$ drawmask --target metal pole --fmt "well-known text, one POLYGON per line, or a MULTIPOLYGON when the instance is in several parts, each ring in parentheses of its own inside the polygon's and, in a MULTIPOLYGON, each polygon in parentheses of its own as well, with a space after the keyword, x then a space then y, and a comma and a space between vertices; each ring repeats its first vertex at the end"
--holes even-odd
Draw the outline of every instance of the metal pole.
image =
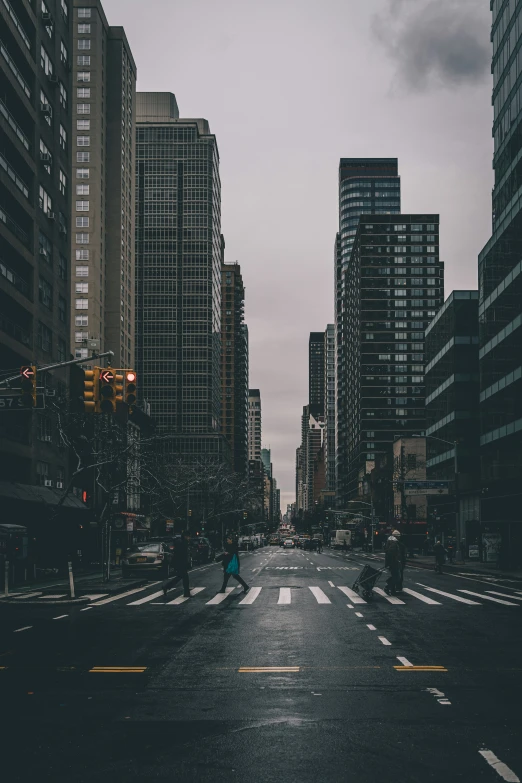
POLYGON ((73 573, 72 566, 72 562, 69 561, 68 564, 69 583, 70 589, 70 595, 71 599, 75 599, 75 591, 73 573))
POLYGON ((5 598, 8 598, 9 592, 9 562, 6 558, 4 565, 4 594, 5 598))
MULTIPOLYGON (((94 359, 103 358, 109 356, 114 356, 114 352, 109 351, 86 358, 72 360, 42 367, 36 369, 37 372, 41 372, 77 364, 89 362, 94 359)), ((20 374, 0 381, 0 386, 5 384, 8 385, 10 381, 18 380, 20 378, 20 374)))
POLYGON ((371 498, 371 550, 373 554, 374 552, 374 514, 373 495, 371 498))
POLYGON ((460 547, 461 532, 460 527, 460 502, 459 489, 458 468, 457 445, 457 441, 454 442, 454 461, 455 483, 455 525, 456 547, 460 547))

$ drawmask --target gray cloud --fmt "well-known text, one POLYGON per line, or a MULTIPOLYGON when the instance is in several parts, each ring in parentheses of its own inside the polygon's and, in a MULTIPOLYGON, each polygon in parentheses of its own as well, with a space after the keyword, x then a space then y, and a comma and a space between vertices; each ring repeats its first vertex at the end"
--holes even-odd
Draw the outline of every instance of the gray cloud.
POLYGON ((452 88, 481 82, 487 74, 491 57, 489 37, 490 15, 486 3, 480 4, 475 0, 389 0, 386 11, 373 17, 373 32, 397 66, 397 77, 408 89, 419 90, 441 86, 452 88))

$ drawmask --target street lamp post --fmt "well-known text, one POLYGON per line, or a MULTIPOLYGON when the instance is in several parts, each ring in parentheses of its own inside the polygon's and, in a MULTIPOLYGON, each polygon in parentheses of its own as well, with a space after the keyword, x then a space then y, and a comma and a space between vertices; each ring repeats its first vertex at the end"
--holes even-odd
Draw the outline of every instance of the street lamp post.
POLYGON ((454 484, 455 490, 455 528, 457 543, 457 547, 459 546, 461 538, 460 521, 460 496, 459 491, 458 466, 457 441, 451 441, 431 435, 422 435, 416 434, 411 437, 421 438, 424 437, 439 441, 454 447, 454 466, 455 480, 454 484))
POLYGON ((356 503, 368 506, 370 507, 371 531, 371 548, 372 554, 374 551, 374 531, 375 521, 374 510, 373 497, 371 497, 371 502, 369 503, 364 501, 356 500, 351 500, 347 503, 356 503))

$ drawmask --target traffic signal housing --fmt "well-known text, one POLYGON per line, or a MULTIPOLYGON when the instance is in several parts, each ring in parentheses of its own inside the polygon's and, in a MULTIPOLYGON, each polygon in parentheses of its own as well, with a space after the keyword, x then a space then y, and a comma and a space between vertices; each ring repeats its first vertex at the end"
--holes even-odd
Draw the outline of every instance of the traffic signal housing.
POLYGON ((129 370, 125 372, 125 401, 129 408, 129 412, 132 412, 133 407, 136 403, 137 397, 137 376, 135 370, 129 370))
POLYGON ((98 395, 99 387, 99 368, 95 368, 94 370, 87 370, 83 371, 84 375, 83 402, 83 406, 84 412, 96 413, 99 401, 98 395))
POLYGON ((99 410, 103 413, 113 413, 115 410, 115 373, 113 369, 109 367, 110 368, 100 368, 99 373, 99 410))
POLYGON ((23 406, 29 408, 36 407, 36 366, 32 365, 30 366, 23 366, 20 371, 21 377, 21 387, 22 393, 21 398, 23 406))

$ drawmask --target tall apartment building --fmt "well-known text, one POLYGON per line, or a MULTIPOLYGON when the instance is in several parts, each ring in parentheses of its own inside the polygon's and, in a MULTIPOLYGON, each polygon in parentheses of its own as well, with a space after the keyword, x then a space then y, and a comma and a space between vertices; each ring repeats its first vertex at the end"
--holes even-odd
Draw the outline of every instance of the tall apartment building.
POLYGON ((261 427, 262 423, 261 412, 261 398, 259 389, 250 389, 248 399, 248 460, 261 460, 261 427))
MULTIPOLYGON (((70 238, 71 226, 70 193, 71 188, 72 100, 70 64, 73 56, 72 35, 72 8, 67 0, 19 0, 0 3, 1 46, 0 69, 1 88, 0 105, 0 370, 3 379, 16 373, 13 368, 35 364, 40 368, 70 358, 70 238)), ((60 447, 56 429, 46 410, 22 410, 12 414, 5 408, 0 414, 0 476, 2 480, 62 489, 66 480, 66 455, 60 447)), ((60 399, 65 397, 66 372, 37 373, 37 385, 54 388, 60 399)), ((26 516, 14 513, 7 521, 25 523, 26 516)), ((49 491, 45 501, 47 509, 58 500, 49 491)), ((31 517, 43 521, 43 508, 31 517)), ((30 500, 29 489, 20 494, 30 500)), ((3 511, 8 514, 6 503, 2 500, 3 511)), ((47 489, 38 497, 42 502, 47 489)))
POLYGON ((479 277, 480 443, 482 492, 481 517, 483 531, 501 536, 501 560, 506 564, 522 566, 522 526, 520 510, 522 499, 520 480, 522 473, 522 167, 521 159, 522 141, 522 17, 520 4, 492 0, 492 41, 494 169, 495 179, 493 194, 493 234, 479 256, 479 277))
POLYGON ((366 214, 386 215, 400 213, 401 208, 400 191, 400 178, 398 172, 398 162, 396 158, 341 158, 339 166, 338 184, 339 196, 339 228, 335 243, 335 328, 336 350, 336 418, 337 480, 342 482, 345 478, 348 442, 347 422, 350 414, 347 408, 347 396, 351 382, 351 368, 347 361, 347 347, 350 336, 349 331, 348 294, 347 275, 350 264, 350 259, 361 215, 366 214))
POLYGON ((338 482, 341 507, 351 498, 361 494, 364 477, 375 467, 377 455, 390 452, 395 438, 423 433, 426 425, 424 375, 424 331, 443 303, 443 265, 439 259, 439 215, 363 215, 357 231, 346 276, 346 339, 345 352, 346 366, 350 368, 350 380, 345 390, 343 411, 346 441, 338 448, 338 482))
POLYGON ((184 455, 203 455, 220 460, 229 458, 229 449, 221 433, 221 271, 222 264, 221 227, 221 194, 218 146, 206 119, 181 119, 173 93, 137 93, 136 196, 136 307, 137 311, 136 366, 139 373, 142 398, 149 401, 158 432, 171 435, 172 451, 184 455))
POLYGON ((324 384, 324 373, 325 363, 324 352, 325 348, 324 343, 324 332, 311 332, 309 338, 309 404, 315 415, 324 416, 324 410, 325 406, 324 395, 325 391, 324 384))
POLYGON ((74 19, 73 94, 71 102, 74 126, 72 140, 74 165, 71 195, 74 229, 71 233, 73 266, 71 279, 74 321, 71 325, 71 339, 77 359, 90 356, 88 341, 98 340, 101 350, 112 350, 115 354, 111 362, 114 367, 134 367, 135 300, 134 293, 135 261, 134 229, 135 203, 135 123, 136 67, 123 28, 109 26, 100 0, 74 0, 74 19))
POLYGON ((335 380, 335 328, 334 324, 328 324, 323 335, 324 343, 324 410, 325 416, 324 439, 324 454, 326 477, 326 489, 331 492, 336 492, 336 457, 335 434, 335 413, 336 403, 335 380))
POLYGON ((234 472, 247 476, 248 470, 248 330, 244 320, 244 300, 245 292, 240 265, 223 263, 221 269, 221 384, 221 421, 223 433, 230 446, 232 452, 234 472))

